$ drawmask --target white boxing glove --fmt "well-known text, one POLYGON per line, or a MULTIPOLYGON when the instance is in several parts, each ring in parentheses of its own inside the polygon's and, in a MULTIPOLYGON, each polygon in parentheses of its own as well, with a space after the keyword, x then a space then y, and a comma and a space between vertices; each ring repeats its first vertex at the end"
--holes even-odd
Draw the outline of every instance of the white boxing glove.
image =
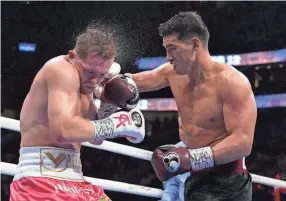
POLYGON ((101 106, 101 100, 95 97, 94 99, 93 97, 93 102, 95 106, 97 112, 100 108, 101 106))
POLYGON ((100 98, 102 94, 103 90, 103 87, 108 81, 109 80, 120 73, 121 69, 121 68, 120 64, 119 64, 115 62, 114 61, 110 68, 108 72, 105 76, 103 80, 99 85, 98 83, 95 87, 94 94, 95 97, 100 98))
POLYGON ((132 142, 133 143, 138 143, 142 142, 145 136, 145 120, 143 115, 140 110, 136 109, 133 109, 129 111, 118 111, 114 113, 108 117, 104 119, 100 120, 91 121, 94 127, 94 137, 93 141, 95 141, 114 138, 119 137, 126 137, 128 141, 132 142))
POLYGON ((110 68, 107 74, 106 74, 104 79, 110 79, 115 76, 119 74, 121 70, 121 68, 120 64, 119 64, 115 62, 114 61, 110 68))

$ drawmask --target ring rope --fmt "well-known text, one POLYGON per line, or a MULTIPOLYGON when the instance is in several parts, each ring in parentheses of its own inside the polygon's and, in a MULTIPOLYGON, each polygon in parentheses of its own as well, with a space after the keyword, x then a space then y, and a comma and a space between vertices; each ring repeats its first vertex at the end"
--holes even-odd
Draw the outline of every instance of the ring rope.
MULTIPOLYGON (((107 180, 85 177, 90 182, 103 187, 104 189, 113 191, 122 192, 156 198, 161 198, 162 194, 162 190, 136 185, 119 182, 107 180)), ((81 144, 84 146, 103 150, 132 157, 150 161, 153 152, 129 146, 107 141, 105 141, 100 145, 94 145, 87 142, 81 144)), ((266 177, 254 174, 251 174, 253 183, 257 183, 262 184, 269 186, 282 188, 286 188, 286 182, 284 181, 266 177)), ((20 131, 20 121, 0 116, 0 126, 3 128, 15 131, 20 131)), ((1 162, 1 174, 14 175, 16 171, 17 165, 1 162)))
MULTIPOLYGON (((131 194, 144 196, 148 197, 161 198, 162 196, 162 190, 144 186, 137 185, 114 181, 107 180, 94 178, 84 176, 85 180, 95 185, 97 185, 101 187, 106 190, 131 194)), ((3 174, 13 176, 16 174, 17 170, 17 165, 4 162, 1 162, 1 174, 3 174)))

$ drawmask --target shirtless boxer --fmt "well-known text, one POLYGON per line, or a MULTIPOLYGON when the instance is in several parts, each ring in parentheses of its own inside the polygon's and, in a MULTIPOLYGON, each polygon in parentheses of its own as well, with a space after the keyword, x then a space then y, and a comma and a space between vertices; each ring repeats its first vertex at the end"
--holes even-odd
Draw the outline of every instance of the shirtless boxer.
POLYGON ((125 137, 133 143, 138 143, 143 140, 145 134, 144 119, 140 111, 133 109, 138 101, 138 92, 134 83, 131 79, 121 75, 116 76, 120 69, 119 64, 115 63, 116 49, 112 36, 102 31, 95 29, 88 29, 78 36, 75 47, 68 54, 53 58, 46 63, 37 74, 22 107, 20 118, 20 127, 22 136, 18 172, 15 176, 11 186, 10 201, 36 201, 47 200, 51 201, 82 200, 91 201, 110 200, 101 187, 93 185, 85 181, 83 177, 80 155, 81 142, 90 142, 94 144, 101 144, 104 139, 118 137, 125 137), (96 120, 97 110, 93 101, 93 92, 101 99, 131 111, 120 110, 101 120, 96 120), (101 84, 106 77, 110 78, 103 87, 101 84))
POLYGON ((251 176, 243 166, 242 158, 248 156, 251 152, 257 115, 257 109, 250 83, 244 75, 234 68, 226 64, 213 61, 208 50, 209 31, 201 18, 196 12, 181 12, 159 26, 159 32, 163 39, 163 45, 166 49, 168 62, 153 70, 131 75, 141 92, 153 91, 169 85, 174 96, 186 135, 186 143, 188 148, 177 148, 173 146, 163 146, 156 149, 152 158, 152 165, 159 179, 164 181, 178 174, 190 172, 191 176, 185 181, 185 200, 239 200, 250 201, 252 196, 251 176))

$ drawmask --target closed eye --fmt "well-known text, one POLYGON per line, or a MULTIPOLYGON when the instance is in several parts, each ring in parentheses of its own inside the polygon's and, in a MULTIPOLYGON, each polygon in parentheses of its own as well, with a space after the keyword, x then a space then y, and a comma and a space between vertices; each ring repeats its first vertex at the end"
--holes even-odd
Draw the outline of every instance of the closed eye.
POLYGON ((172 51, 178 49, 175 47, 171 47, 167 49, 170 51, 172 51))

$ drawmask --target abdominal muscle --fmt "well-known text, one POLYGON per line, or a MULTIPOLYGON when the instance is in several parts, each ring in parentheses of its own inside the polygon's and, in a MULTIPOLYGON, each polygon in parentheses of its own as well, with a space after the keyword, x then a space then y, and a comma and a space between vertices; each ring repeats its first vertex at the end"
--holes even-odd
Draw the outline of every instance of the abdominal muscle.
POLYGON ((210 146, 212 147, 227 137, 227 133, 223 130, 225 129, 208 130, 208 129, 201 128, 193 124, 187 124, 183 125, 185 132, 185 142, 188 148, 192 149, 201 148, 206 146, 210 146))

